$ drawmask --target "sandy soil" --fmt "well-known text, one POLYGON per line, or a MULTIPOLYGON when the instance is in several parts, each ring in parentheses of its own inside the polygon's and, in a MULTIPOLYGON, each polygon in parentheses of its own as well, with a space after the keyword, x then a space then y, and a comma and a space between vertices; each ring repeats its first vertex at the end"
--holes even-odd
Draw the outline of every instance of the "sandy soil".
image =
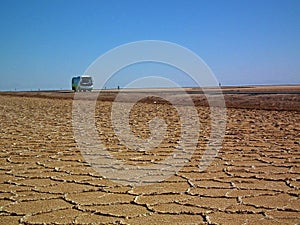
MULTIPOLYGON (((287 110, 300 111, 300 86, 293 85, 295 86, 254 86, 232 87, 222 87, 221 89, 225 99, 227 108, 261 109, 268 110, 287 110)), ((219 92, 219 89, 213 88, 199 89, 201 88, 184 88, 184 93, 180 90, 176 89, 131 89, 121 90, 123 95, 128 96, 127 101, 131 101, 132 96, 147 96, 158 93, 163 93, 167 96, 173 96, 180 100, 180 98, 183 94, 189 94, 196 106, 208 106, 207 97, 203 93, 209 96, 218 96, 219 92)), ((47 91, 25 92, 0 92, 1 95, 45 98, 68 99, 74 99, 74 91, 64 90, 66 91, 47 91)), ((84 93, 83 98, 89 98, 90 95, 96 95, 100 101, 113 101, 120 91, 116 90, 106 90, 98 91, 96 90, 91 93, 84 93)), ((153 99, 148 98, 142 102, 153 103, 153 99)), ((186 104, 184 98, 182 98, 182 105, 186 104)), ((158 103, 160 101, 154 100, 158 103)))
MULTIPOLYGON (((229 88, 225 96, 227 108, 227 127, 222 148, 212 164, 203 172, 199 172, 198 165, 210 133, 209 107, 205 107, 205 97, 197 90, 189 90, 195 102, 202 127, 197 148, 189 162, 173 176, 162 182, 144 186, 123 185, 105 178, 94 170, 86 161, 77 147, 72 127, 72 92, 48 92, 0 93, 0 174, 0 224, 171 224, 300 224, 300 99, 299 88, 254 87, 245 94, 244 88, 229 88)), ((174 108, 166 102, 151 98, 140 102, 132 109, 130 119, 133 133, 142 138, 147 138, 150 134, 147 122, 155 116, 162 116, 168 125, 168 135, 155 150, 138 152, 128 149, 119 142, 114 133, 110 119, 110 109, 116 92, 107 92, 99 98, 96 110, 97 127, 101 135, 101 139, 114 157, 122 159, 129 164, 139 166, 164 159, 174 150, 180 140, 178 130, 180 126, 180 119, 174 108)), ((170 94, 180 96, 174 89, 170 94)), ((146 93, 134 91, 138 96, 146 93)), ((117 104, 127 104, 127 102, 118 102, 117 104)))

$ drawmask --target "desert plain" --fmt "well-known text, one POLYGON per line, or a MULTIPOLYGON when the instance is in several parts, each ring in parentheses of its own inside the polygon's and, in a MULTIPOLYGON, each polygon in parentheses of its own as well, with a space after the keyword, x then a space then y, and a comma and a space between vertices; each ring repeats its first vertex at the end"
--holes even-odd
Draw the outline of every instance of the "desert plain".
MULTIPOLYGON (((222 89, 226 105, 226 126, 222 146, 214 159, 205 170, 200 171, 198 166, 210 137, 210 109, 201 90, 191 88, 186 90, 193 100, 194 106, 186 105, 185 98, 174 90, 132 90, 124 93, 128 101, 113 102, 119 91, 105 91, 99 95, 95 110, 95 120, 100 139, 111 155, 129 165, 142 167, 152 163, 158 163, 171 155, 180 142, 180 118, 175 108, 165 100, 150 96, 157 91, 177 99, 181 107, 195 107, 201 127, 195 151, 184 166, 171 176, 162 181, 139 185, 124 183, 105 177, 90 164, 83 155, 74 136, 72 110, 74 93, 68 91, 0 92, 0 224, 273 224, 300 224, 300 86, 259 86, 257 87, 228 87, 222 89), (124 146, 117 137, 112 126, 111 117, 111 104, 125 105, 130 103, 132 96, 140 96, 141 100, 134 104, 129 117, 131 131, 137 138, 146 139, 151 135, 148 122, 155 117, 163 118, 167 125, 167 135, 155 149, 144 151, 135 151, 124 146)), ((96 93, 79 93, 83 98, 96 93)), ((211 95, 220 94, 210 90, 211 95)), ((149 177, 158 175, 149 173, 149 177)))

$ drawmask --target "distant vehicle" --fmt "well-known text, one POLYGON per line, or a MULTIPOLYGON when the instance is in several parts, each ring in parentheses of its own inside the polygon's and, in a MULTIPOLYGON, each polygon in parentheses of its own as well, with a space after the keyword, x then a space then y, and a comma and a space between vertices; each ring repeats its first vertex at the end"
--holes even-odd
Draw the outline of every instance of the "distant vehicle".
POLYGON ((72 78, 72 90, 76 91, 74 92, 87 91, 92 91, 93 87, 93 80, 91 76, 87 75, 80 75, 82 76, 77 76, 72 78))

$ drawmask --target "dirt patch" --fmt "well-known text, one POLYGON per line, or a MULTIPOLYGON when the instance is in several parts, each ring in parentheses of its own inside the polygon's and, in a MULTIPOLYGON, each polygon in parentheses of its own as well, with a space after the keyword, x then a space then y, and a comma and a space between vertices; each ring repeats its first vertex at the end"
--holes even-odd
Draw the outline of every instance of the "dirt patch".
MULTIPOLYGON (((233 107, 227 110, 227 126, 222 148, 212 164, 204 171, 200 172, 198 166, 209 136, 209 108, 196 104, 202 128, 197 148, 189 162, 174 175, 162 182, 144 186, 123 185, 108 179, 95 171, 86 161, 77 147, 72 126, 72 93, 48 93, 44 96, 33 94, 0 94, 0 206, 1 210, 0 219, 1 224, 178 224, 300 224, 299 212, 300 178, 300 117, 299 94, 244 94, 239 97, 244 103, 237 105, 239 96, 234 94, 225 94, 226 104, 233 107)), ((140 101, 133 109, 130 119, 135 135, 145 138, 149 136, 149 128, 147 122, 156 115, 169 115, 166 119, 170 131, 157 150, 136 152, 128 149, 120 144, 113 131, 109 117, 114 95, 107 94, 107 99, 97 101, 97 128, 101 133, 101 139, 113 156, 122 159, 130 165, 142 166, 152 162, 158 162, 171 153, 178 143, 178 130, 180 126, 178 116, 172 107, 165 102, 152 103, 154 99, 140 101)), ((120 102, 116 104, 127 104, 120 102)))

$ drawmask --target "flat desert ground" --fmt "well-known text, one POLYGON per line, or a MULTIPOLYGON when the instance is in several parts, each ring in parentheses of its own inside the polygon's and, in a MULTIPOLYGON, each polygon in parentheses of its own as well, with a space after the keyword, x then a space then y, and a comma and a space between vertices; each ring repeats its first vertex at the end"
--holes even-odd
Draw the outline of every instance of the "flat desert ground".
MULTIPOLYGON (((258 86, 256 87, 228 87, 223 89, 226 106, 226 128, 221 148, 215 158, 205 170, 200 171, 198 166, 210 138, 210 109, 201 90, 194 88, 185 89, 193 100, 195 106, 187 105, 183 95, 175 90, 125 90, 126 101, 114 101, 118 91, 105 91, 99 95, 95 110, 95 119, 99 137, 107 150, 113 157, 122 160, 126 164, 142 168, 152 163, 158 163, 171 155, 181 141, 181 120, 173 105, 162 99, 148 96, 158 92, 177 100, 183 108, 195 107, 201 127, 195 151, 182 168, 163 181, 139 185, 123 183, 106 177, 95 169, 82 155, 74 134, 72 119, 72 109, 74 93, 69 91, 25 92, 0 92, 0 210, 0 224, 254 224, 300 224, 300 86, 258 86), (129 149, 117 137, 112 126, 111 115, 112 103, 122 107, 131 102, 134 95, 144 99, 134 104, 129 116, 131 131, 137 138, 146 139, 153 135, 149 129, 149 121, 156 116, 164 119, 167 126, 167 134, 160 144, 153 149, 145 151, 129 149)), ((81 98, 99 93, 78 93, 81 98)), ((212 88, 208 93, 216 96, 221 94, 212 88)), ((147 173, 150 178, 157 174, 147 173)), ((110 168, 115 165, 105 165, 110 168)))

